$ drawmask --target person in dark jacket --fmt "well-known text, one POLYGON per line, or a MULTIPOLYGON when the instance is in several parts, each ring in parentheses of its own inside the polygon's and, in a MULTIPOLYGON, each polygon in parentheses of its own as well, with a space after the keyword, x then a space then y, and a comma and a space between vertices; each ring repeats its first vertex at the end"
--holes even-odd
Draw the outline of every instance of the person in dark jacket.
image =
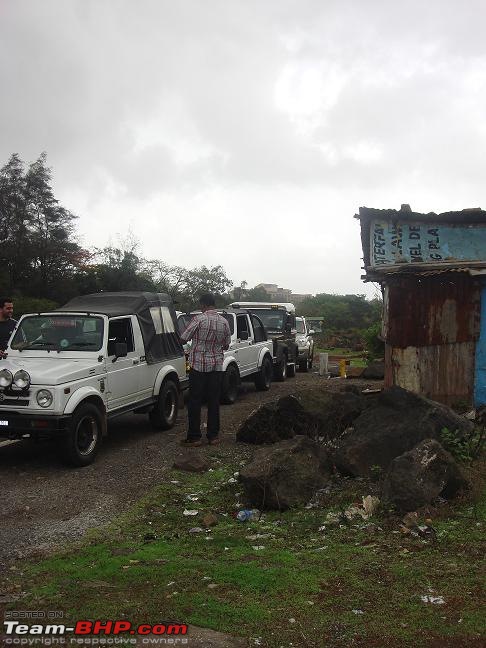
POLYGON ((0 353, 1 357, 5 357, 5 351, 7 347, 9 339, 17 324, 17 321, 13 317, 13 303, 11 298, 7 297, 0 297, 0 353))

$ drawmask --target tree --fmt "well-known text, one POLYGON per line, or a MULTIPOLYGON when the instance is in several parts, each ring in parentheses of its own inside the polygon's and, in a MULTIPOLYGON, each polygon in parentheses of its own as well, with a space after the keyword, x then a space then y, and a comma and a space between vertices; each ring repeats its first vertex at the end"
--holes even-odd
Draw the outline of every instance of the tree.
POLYGON ((0 171, 0 253, 2 272, 2 290, 7 293, 12 292, 17 282, 21 283, 28 278, 30 269, 28 261, 28 240, 27 236, 28 216, 26 208, 26 182, 21 159, 17 154, 12 154, 8 162, 0 171))
POLYGON ((235 287, 233 290, 233 296, 232 301, 241 301, 264 302, 270 302, 271 298, 264 288, 260 286, 249 289, 247 288, 248 284, 246 281, 242 281, 239 287, 235 287))
POLYGON ((51 185, 51 171, 46 165, 47 154, 43 153, 25 172, 23 163, 17 154, 13 154, 8 162, 0 171, 0 258, 3 269, 2 288, 8 292, 26 293, 33 297, 46 297, 61 301, 73 293, 72 278, 77 269, 90 255, 76 243, 74 223, 77 217, 60 205, 53 192, 51 185))
POLYGON ((375 322, 379 320, 381 316, 381 300, 377 299, 367 300, 365 295, 335 295, 323 293, 315 296, 304 301, 299 307, 299 311, 307 316, 322 317, 325 323, 325 327, 332 330, 361 329, 367 328, 375 322))
POLYGON ((36 294, 43 293, 48 296, 57 296, 79 266, 87 258, 88 253, 80 248, 75 239, 75 230, 74 223, 77 217, 73 213, 61 206, 54 196, 51 184, 51 171, 46 164, 46 154, 42 153, 38 160, 30 165, 25 178, 26 207, 28 212, 31 265, 33 271, 33 282, 32 286, 36 294))
POLYGON ((203 293, 213 293, 217 298, 217 306, 223 306, 225 301, 221 296, 232 286, 232 282, 228 279, 222 266, 218 265, 210 268, 203 266, 187 271, 183 287, 181 293, 184 298, 182 304, 186 310, 194 309, 198 303, 198 297, 203 293))

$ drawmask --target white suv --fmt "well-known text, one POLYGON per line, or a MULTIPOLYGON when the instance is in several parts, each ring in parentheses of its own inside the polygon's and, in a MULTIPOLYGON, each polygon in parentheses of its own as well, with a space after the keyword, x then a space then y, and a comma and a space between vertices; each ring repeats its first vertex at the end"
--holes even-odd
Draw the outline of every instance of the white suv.
MULTIPOLYGON (((267 339, 267 333, 259 317, 244 310, 228 308, 217 310, 228 322, 231 333, 231 341, 229 349, 224 352, 223 368, 224 374, 222 386, 221 401, 229 405, 236 401, 238 394, 238 388, 241 381, 254 381, 257 390, 264 391, 268 390, 271 384, 273 364, 272 353, 273 346, 272 341, 267 339)), ((182 333, 192 319, 198 312, 178 313, 178 322, 179 332, 182 333)), ((190 344, 185 346, 186 353, 189 352, 190 344)))

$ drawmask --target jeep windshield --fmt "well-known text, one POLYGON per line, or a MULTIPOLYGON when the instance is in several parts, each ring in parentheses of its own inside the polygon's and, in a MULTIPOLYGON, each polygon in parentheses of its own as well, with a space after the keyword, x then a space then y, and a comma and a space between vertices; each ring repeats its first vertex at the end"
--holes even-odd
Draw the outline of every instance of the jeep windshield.
POLYGON ((298 318, 296 318, 296 329, 298 334, 305 334, 305 329, 304 322, 302 319, 298 318))
POLYGON ((287 319, 287 314, 285 310, 270 309, 262 309, 250 308, 249 310, 261 319, 268 333, 279 333, 284 332, 287 319))
POLYGON ((96 351, 101 349, 103 342, 103 321, 100 317, 77 315, 55 315, 34 315, 23 318, 18 327, 11 344, 11 348, 19 351, 28 350, 46 350, 65 351, 69 350, 82 351, 96 351))

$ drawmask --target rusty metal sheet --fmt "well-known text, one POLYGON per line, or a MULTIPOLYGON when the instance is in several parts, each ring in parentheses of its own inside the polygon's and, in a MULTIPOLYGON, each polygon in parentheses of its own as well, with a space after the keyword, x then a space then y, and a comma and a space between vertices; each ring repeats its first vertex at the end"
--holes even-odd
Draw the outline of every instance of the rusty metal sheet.
POLYGON ((387 344, 398 348, 415 347, 468 342, 475 342, 479 335, 480 309, 480 282, 468 275, 455 273, 425 277, 409 276, 395 277, 385 285, 384 297, 385 311, 384 331, 387 344))
POLYGON ((448 405, 456 404, 460 402, 471 403, 473 399, 474 385, 475 343, 471 341, 457 344, 445 344, 426 347, 408 347, 404 349, 387 347, 386 361, 387 369, 385 379, 385 386, 397 385, 448 405))

